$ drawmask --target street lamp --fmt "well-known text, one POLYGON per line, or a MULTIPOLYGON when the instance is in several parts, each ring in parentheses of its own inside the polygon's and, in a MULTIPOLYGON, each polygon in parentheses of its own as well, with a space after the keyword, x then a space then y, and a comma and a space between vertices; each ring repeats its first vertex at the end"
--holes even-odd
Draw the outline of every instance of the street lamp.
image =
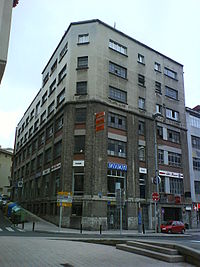
MULTIPOLYGON (((162 117, 162 114, 160 113, 154 113, 152 116, 152 117, 154 121, 154 144, 155 168, 155 178, 154 182, 156 185, 156 191, 158 195, 159 193, 159 186, 160 180, 158 166, 158 159, 157 152, 158 154, 157 147, 157 117, 162 117)), ((157 230, 157 222, 158 224, 158 230, 159 232, 160 222, 160 216, 159 207, 157 207, 157 203, 155 200, 155 233, 157 230), (157 217, 156 215, 157 212, 157 217)))

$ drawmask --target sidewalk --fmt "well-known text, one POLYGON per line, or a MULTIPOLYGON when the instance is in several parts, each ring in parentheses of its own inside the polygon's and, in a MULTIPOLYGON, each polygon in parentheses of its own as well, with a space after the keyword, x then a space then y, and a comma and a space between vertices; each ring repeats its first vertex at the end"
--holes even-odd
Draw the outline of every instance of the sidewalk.
MULTIPOLYGON (((24 230, 27 231, 31 231, 49 233, 57 233, 70 234, 70 237, 72 234, 79 235, 84 234, 84 235, 99 236, 103 235, 120 237, 118 236, 129 237, 135 237, 140 236, 138 237, 145 236, 161 236, 165 237, 169 235, 162 233, 155 233, 154 230, 145 230, 145 234, 137 232, 139 231, 137 230, 122 230, 122 234, 120 236, 120 230, 102 230, 101 234, 100 235, 100 231, 96 231, 82 230, 82 234, 80 229, 63 228, 59 228, 59 227, 51 223, 40 218, 37 222, 33 223, 34 222, 30 222, 24 223, 24 230)), ((200 232, 200 229, 188 229, 184 235, 178 234, 173 234, 173 237, 183 237, 194 232, 200 232)), ((18 228, 22 229, 22 224, 18 224, 18 228)))

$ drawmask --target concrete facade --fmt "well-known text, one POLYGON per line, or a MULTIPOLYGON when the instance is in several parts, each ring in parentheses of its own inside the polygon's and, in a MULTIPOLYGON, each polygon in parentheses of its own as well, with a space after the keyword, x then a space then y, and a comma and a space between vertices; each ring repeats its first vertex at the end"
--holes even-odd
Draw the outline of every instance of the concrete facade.
POLYGON ((9 41, 11 22, 12 10, 13 4, 13 0, 1 0, 0 3, 0 84, 1 82, 7 61, 7 57, 9 41))
POLYGON ((199 215, 200 203, 200 107, 198 106, 192 109, 187 107, 186 108, 186 112, 187 130, 188 128, 187 134, 188 146, 189 168, 190 174, 191 192, 192 204, 193 202, 192 211, 192 223, 193 227, 199 227, 200 213, 199 215))
POLYGON ((0 148, 0 194, 5 194, 10 196, 10 190, 11 174, 12 160, 13 150, 11 149, 4 149, 0 148))
POLYGON ((13 187, 13 198, 19 201, 28 208, 46 218, 57 223, 59 219, 59 209, 56 203, 56 196, 58 191, 72 192, 73 198, 72 207, 64 208, 63 215, 63 225, 78 228, 81 224, 86 229, 96 229, 101 225, 105 228, 119 228, 119 210, 116 205, 115 188, 115 183, 120 181, 123 194, 123 227, 127 229, 138 229, 138 212, 142 212, 142 221, 146 228, 152 228, 154 224, 154 204, 152 200, 152 192, 156 191, 156 185, 152 183, 156 170, 161 179, 159 209, 160 219, 182 219, 189 223, 190 217, 185 210, 186 205, 191 206, 187 151, 187 141, 183 73, 182 65, 119 31, 98 20, 71 23, 42 73, 43 81, 41 88, 16 128, 15 151, 13 170, 13 184, 23 183, 22 187, 13 187), (158 166, 156 166, 155 147, 158 151, 158 166), (160 116, 155 116, 159 112, 160 116))

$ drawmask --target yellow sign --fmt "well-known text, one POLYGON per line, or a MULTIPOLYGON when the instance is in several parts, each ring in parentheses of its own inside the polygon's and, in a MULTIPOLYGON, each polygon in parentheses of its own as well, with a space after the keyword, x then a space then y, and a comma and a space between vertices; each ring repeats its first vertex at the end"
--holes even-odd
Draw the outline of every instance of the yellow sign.
POLYGON ((57 206, 60 207, 60 206, 65 207, 72 207, 72 203, 58 202, 57 201, 57 206))

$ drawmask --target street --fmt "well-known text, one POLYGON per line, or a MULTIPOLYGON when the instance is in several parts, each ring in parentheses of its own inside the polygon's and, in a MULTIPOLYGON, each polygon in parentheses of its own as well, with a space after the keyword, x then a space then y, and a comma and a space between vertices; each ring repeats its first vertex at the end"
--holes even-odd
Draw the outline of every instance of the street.
MULTIPOLYGON (((88 235, 88 234, 73 233, 35 232, 21 229, 12 225, 10 221, 0 212, 0 266, 3 267, 11 266, 15 267, 46 266, 67 266, 65 267, 92 266, 109 266, 117 267, 126 266, 160 266, 164 267, 171 266, 193 266, 187 263, 178 263, 175 265, 150 258, 127 252, 115 249, 115 246, 109 246, 83 242, 80 240, 86 238, 99 238, 101 235, 92 233, 88 235), (77 241, 73 241, 69 239, 77 239, 77 241)), ((171 241, 171 240, 185 244, 190 244, 191 247, 200 248, 198 241, 200 241, 200 234, 196 234, 189 236, 185 235, 178 238, 166 235, 164 240, 171 241)), ((114 239, 119 237, 118 233, 115 234, 103 234, 100 238, 114 239)), ((124 239, 134 239, 128 234, 120 238, 124 239)), ((143 238, 160 239, 161 237, 146 237, 140 236, 143 238)))

